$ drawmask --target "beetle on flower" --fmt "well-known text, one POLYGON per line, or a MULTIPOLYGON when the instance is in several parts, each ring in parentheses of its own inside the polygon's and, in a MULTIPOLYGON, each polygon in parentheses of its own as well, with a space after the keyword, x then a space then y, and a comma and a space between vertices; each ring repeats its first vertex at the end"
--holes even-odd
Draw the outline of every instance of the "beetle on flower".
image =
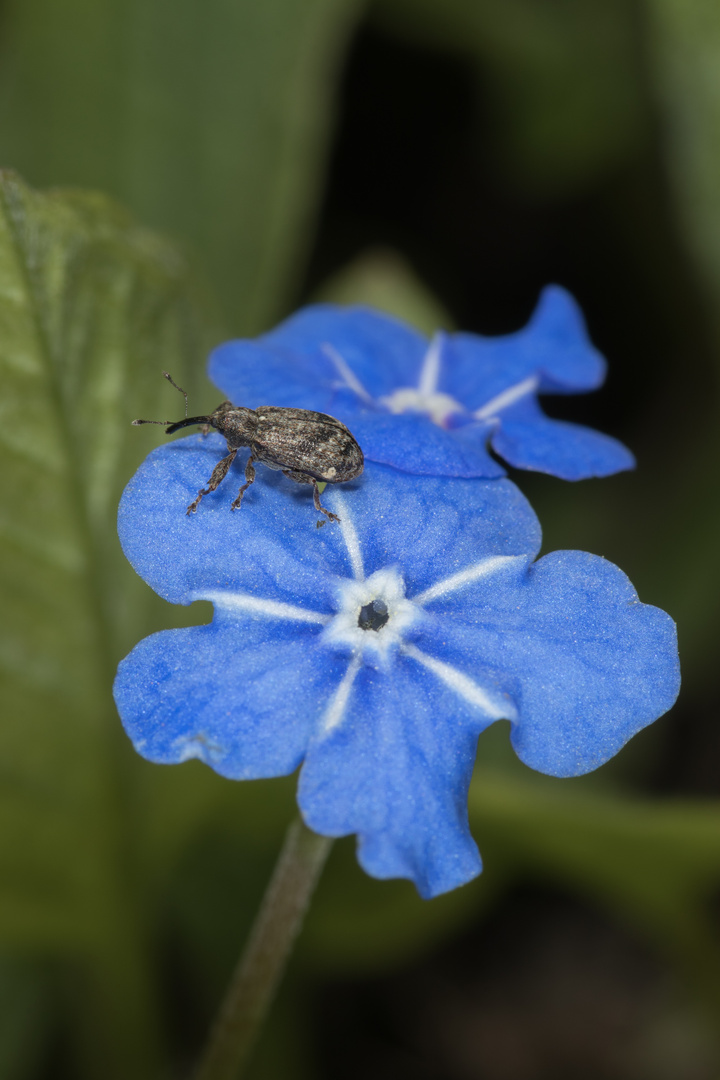
POLYGON ((362 473, 364 464, 363 454, 352 434, 344 424, 329 415, 309 410, 268 406, 262 406, 256 411, 224 401, 211 414, 188 417, 188 400, 186 392, 176 384, 168 372, 163 372, 164 377, 185 396, 185 417, 180 421, 135 419, 133 425, 156 424, 167 425, 166 434, 170 435, 186 427, 200 426, 206 436, 212 427, 225 437, 227 454, 214 466, 206 487, 199 490, 195 498, 187 507, 186 514, 195 513, 204 497, 217 489, 229 472, 240 448, 249 447, 251 451, 245 466, 245 481, 230 508, 234 510, 240 507, 245 493, 256 479, 255 463, 261 463, 274 470, 279 470, 296 483, 313 485, 314 508, 331 521, 338 521, 338 517, 321 505, 319 484, 340 483, 356 478, 362 473))
POLYGON ((579 394, 603 385, 606 362, 589 341, 581 312, 570 295, 559 286, 547 286, 527 327, 515 333, 498 337, 439 332, 429 343, 418 331, 391 317, 366 308, 317 305, 302 309, 277 328, 255 340, 230 341, 218 347, 210 357, 209 375, 228 397, 254 407, 265 401, 330 412, 353 430, 367 459, 390 465, 412 474, 463 477, 497 477, 505 474, 501 465, 489 452, 489 448, 514 467, 543 472, 569 480, 608 475, 634 467, 634 456, 616 439, 582 426, 548 418, 540 409, 538 394, 579 394))
POLYGON ((231 493, 223 486, 206 497, 201 531, 176 509, 193 492, 222 444, 218 434, 181 440, 154 450, 128 485, 119 508, 119 534, 127 556, 139 574, 164 598, 179 605, 210 599, 216 612, 210 625, 161 632, 141 641, 119 667, 114 696, 135 749, 151 761, 174 764, 198 757, 219 773, 238 780, 289 774, 302 764, 297 798, 306 824, 324 836, 358 835, 358 858, 367 872, 379 878, 406 877, 428 898, 466 882, 481 870, 480 856, 468 828, 466 801, 479 733, 496 720, 510 720, 512 745, 525 764, 554 776, 574 776, 594 769, 618 751, 630 737, 669 708, 678 692, 679 678, 674 624, 664 612, 640 602, 624 573, 600 557, 576 551, 555 552, 535 561, 540 543, 539 523, 528 502, 511 482, 414 477, 371 463, 345 496, 337 487, 327 496, 342 525, 320 532, 309 528, 301 501, 283 477, 273 473, 263 494, 263 515, 227 515, 231 493))

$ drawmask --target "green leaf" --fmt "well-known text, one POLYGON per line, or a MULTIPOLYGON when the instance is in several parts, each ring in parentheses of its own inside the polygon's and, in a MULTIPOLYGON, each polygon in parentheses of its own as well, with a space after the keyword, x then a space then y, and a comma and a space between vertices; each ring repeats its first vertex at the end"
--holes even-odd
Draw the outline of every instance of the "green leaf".
POLYGON ((717 134, 720 123, 720 7, 705 0, 651 0, 647 5, 657 96, 663 111, 663 132, 667 163, 675 189, 686 235, 715 295, 720 292, 720 150, 717 134))
POLYGON ((0 942, 75 954, 87 992, 80 1010, 90 1057, 114 1055, 110 1076, 153 1074, 151 988, 144 955, 142 919, 126 833, 133 832, 131 791, 136 762, 124 739, 112 703, 111 684, 117 657, 147 629, 152 595, 123 561, 115 531, 116 504, 123 485, 156 436, 156 429, 132 428, 132 416, 181 415, 179 395, 160 376, 167 369, 184 385, 204 360, 207 330, 187 269, 173 248, 140 228, 112 201, 93 193, 34 193, 9 172, 0 174, 0 366, 3 391, 0 422, 0 470, 5 485, 0 506, 0 586, 4 599, 0 644, 3 719, 0 740, 0 942))
POLYGON ((203 259, 232 329, 253 334, 274 318, 294 287, 321 193, 320 182, 334 107, 334 87, 340 59, 362 0, 176 0, 7 0, 3 7, 2 50, 0 54, 0 157, 42 186, 75 183, 107 191, 131 207, 144 222, 183 238, 203 259))

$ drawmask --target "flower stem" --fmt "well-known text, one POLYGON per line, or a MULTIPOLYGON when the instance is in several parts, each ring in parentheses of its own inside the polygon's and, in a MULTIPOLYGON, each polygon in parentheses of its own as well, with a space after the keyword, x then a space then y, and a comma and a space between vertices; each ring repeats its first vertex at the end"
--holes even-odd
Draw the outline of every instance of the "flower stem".
POLYGON ((234 972, 224 1000, 210 1035, 209 1041, 194 1080, 235 1080, 240 1076, 277 988, 332 843, 331 839, 319 836, 306 827, 298 815, 291 824, 243 953, 234 972))

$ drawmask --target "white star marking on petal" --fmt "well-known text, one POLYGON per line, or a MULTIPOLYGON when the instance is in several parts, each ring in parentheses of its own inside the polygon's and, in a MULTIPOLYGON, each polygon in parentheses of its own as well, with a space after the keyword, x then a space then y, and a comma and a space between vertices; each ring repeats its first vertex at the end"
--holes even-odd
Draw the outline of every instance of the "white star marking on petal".
POLYGON ((192 600, 209 600, 218 608, 231 612, 245 613, 266 618, 324 624, 330 622, 331 616, 298 606, 237 592, 213 591, 193 594, 192 600))
POLYGON ((418 390, 421 395, 430 396, 436 393, 438 383, 440 367, 440 360, 443 343, 443 335, 435 333, 426 352, 421 369, 418 390))
POLYGON ((339 491, 335 490, 328 494, 328 503, 340 519, 340 527, 350 560, 352 571, 356 580, 360 581, 364 580, 364 567, 359 539, 352 520, 351 513, 344 499, 339 491))
POLYGON ((374 400, 351 369, 344 359, 330 343, 324 343, 321 347, 322 350, 335 366, 342 379, 342 384, 351 390, 366 404, 371 405, 375 404, 374 400))
POLYGON ((325 642, 348 647, 371 663, 386 666, 390 652, 401 643, 404 631, 422 615, 421 610, 405 596, 405 582, 396 568, 388 567, 377 571, 365 580, 354 581, 347 579, 341 582, 338 589, 338 613, 328 625, 322 635, 325 642), (387 607, 388 621, 380 630, 364 630, 358 623, 360 610, 376 599, 382 599, 387 607))
MULTIPOLYGON (((467 412, 465 407, 452 396, 437 390, 444 339, 442 332, 433 337, 424 357, 417 387, 399 387, 390 394, 375 400, 360 381, 344 359, 330 343, 323 343, 322 350, 333 363, 342 379, 342 384, 352 391, 367 405, 382 405, 395 415, 410 412, 424 413, 437 425, 443 427, 450 415, 467 412)), ((498 414, 538 389, 540 382, 539 376, 533 375, 508 388, 474 411, 472 415, 475 420, 485 422, 497 420, 498 414)))
POLYGON ((463 407, 453 396, 437 391, 444 340, 444 334, 438 333, 433 338, 428 348, 423 361, 417 388, 403 387, 396 389, 392 394, 380 398, 379 403, 383 405, 392 413, 419 412, 427 415, 437 426, 443 426, 450 415, 465 412, 463 407))
POLYGON ((449 593, 457 590, 469 583, 494 574, 516 563, 523 563, 527 561, 527 556, 491 556, 469 567, 438 582, 413 598, 413 603, 423 605, 449 593))
POLYGON ((412 388, 399 388, 390 395, 378 399, 394 415, 410 412, 418 412, 426 415, 438 426, 443 427, 449 416, 465 411, 462 405, 450 395, 438 392, 430 395, 422 394, 419 390, 412 388))
POLYGON ((516 720, 517 715, 516 709, 509 699, 494 699, 482 688, 470 678, 453 666, 438 660, 426 654, 410 643, 404 643, 401 647, 402 652, 428 669, 466 702, 478 708, 493 720, 502 719, 516 720))
POLYGON ((183 763, 189 760, 197 759, 210 764, 222 754, 222 747, 218 744, 209 740, 204 731, 193 734, 182 736, 174 741, 173 745, 179 753, 178 763, 183 763))
POLYGON ((339 685, 328 706, 321 722, 321 733, 324 735, 328 734, 342 722, 353 684, 361 665, 361 660, 360 656, 355 656, 351 661, 339 685))
POLYGON ((531 376, 507 389, 473 412, 475 420, 488 421, 495 418, 497 414, 538 389, 540 380, 538 376, 531 376))

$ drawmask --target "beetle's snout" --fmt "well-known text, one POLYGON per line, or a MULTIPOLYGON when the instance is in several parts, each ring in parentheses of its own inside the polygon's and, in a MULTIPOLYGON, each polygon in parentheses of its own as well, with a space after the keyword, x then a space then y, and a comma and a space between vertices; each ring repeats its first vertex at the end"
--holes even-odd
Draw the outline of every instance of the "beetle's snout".
POLYGON ((213 416, 197 416, 187 418, 171 424, 166 430, 165 434, 170 435, 181 429, 189 426, 209 424, 213 425, 213 416))

